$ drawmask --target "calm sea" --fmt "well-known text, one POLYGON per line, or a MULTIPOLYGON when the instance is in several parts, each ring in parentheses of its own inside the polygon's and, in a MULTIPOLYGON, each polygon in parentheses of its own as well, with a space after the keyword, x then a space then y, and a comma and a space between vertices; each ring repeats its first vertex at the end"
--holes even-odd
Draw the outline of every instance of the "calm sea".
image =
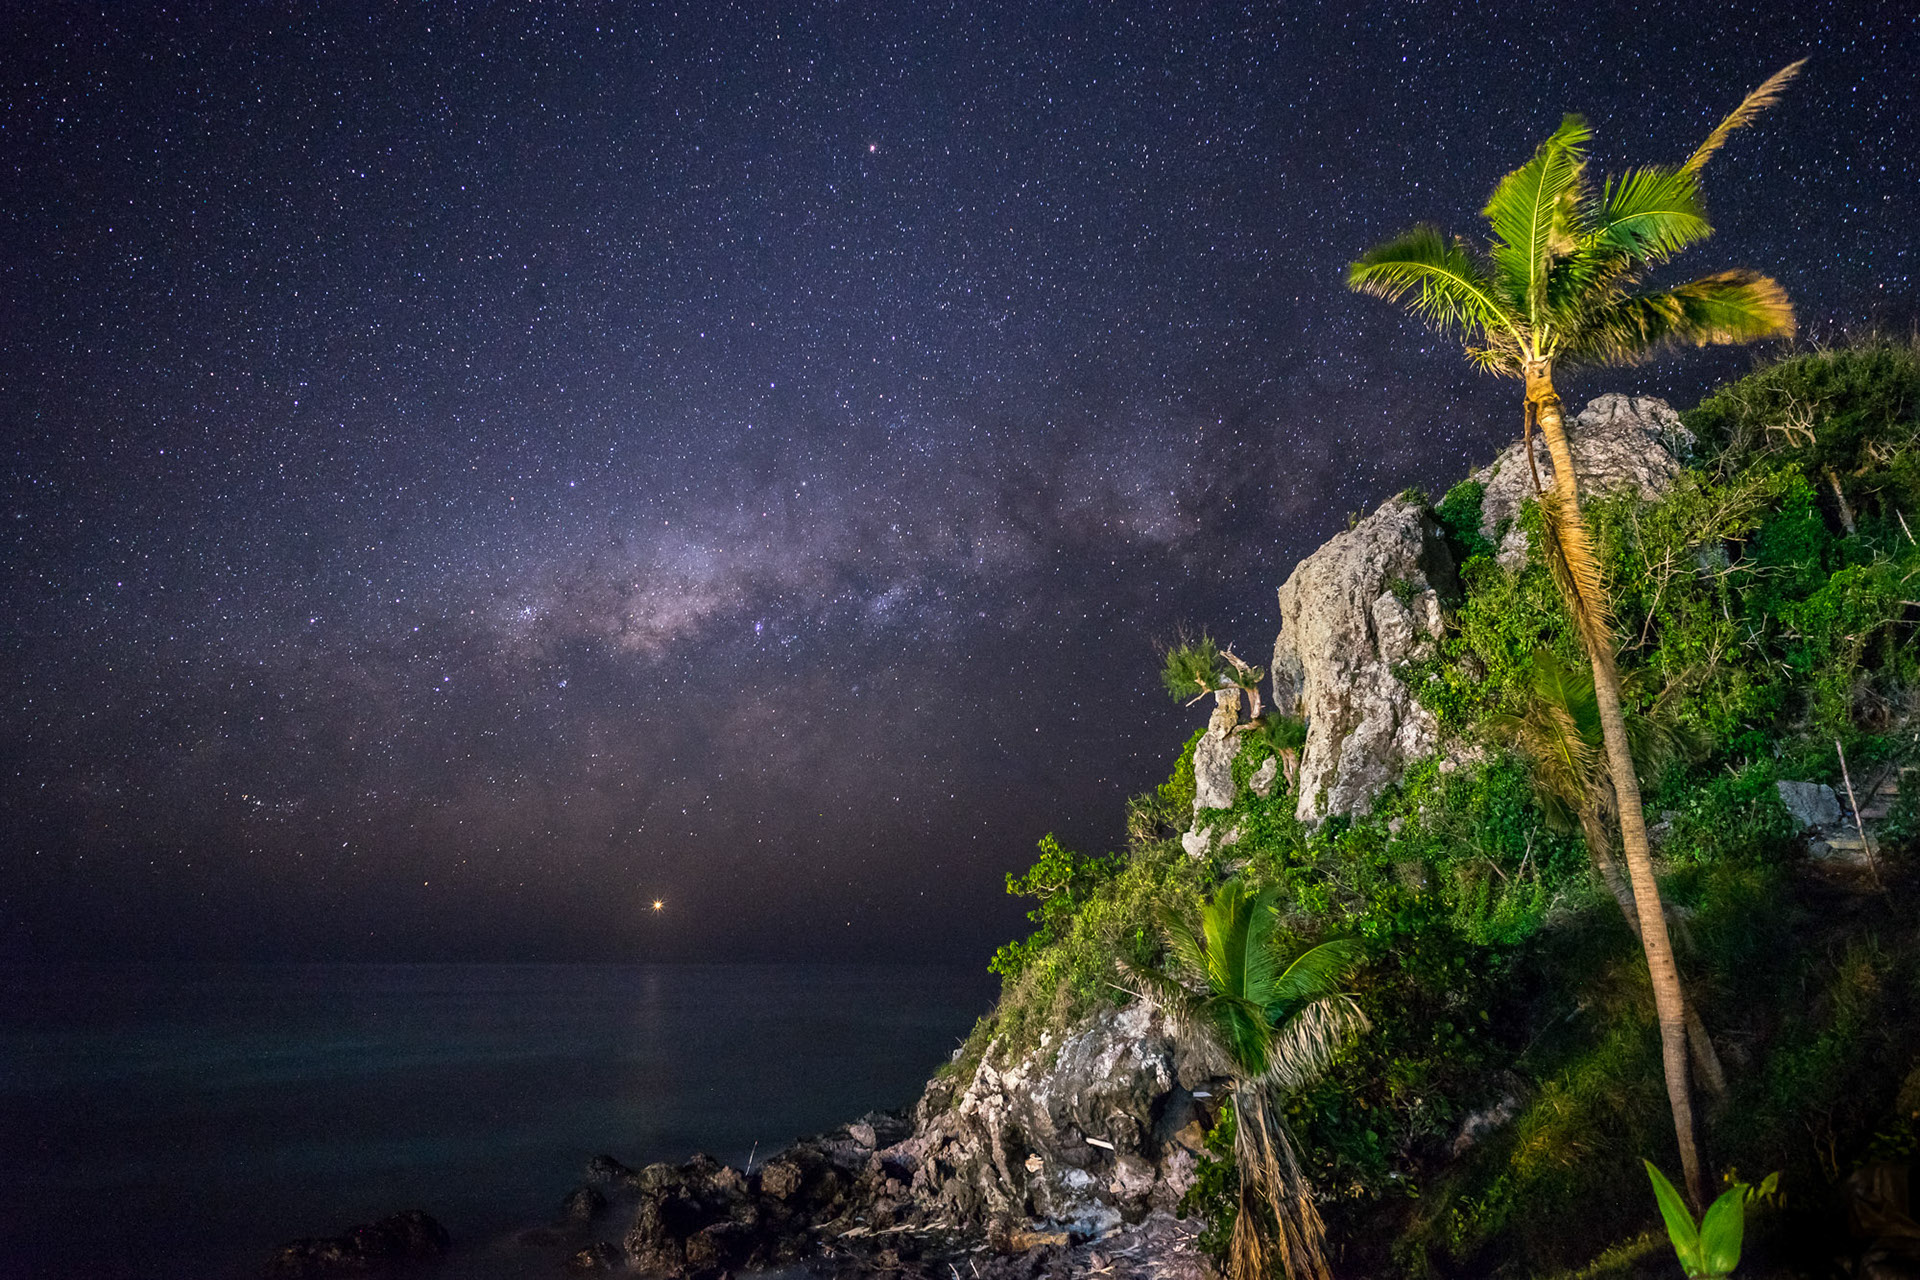
POLYGON ((733 1163, 877 1108, 906 1105, 992 999, 992 980, 977 969, 829 966, 332 965, 299 966, 0 969, 0 1275, 109 1280, 253 1277, 273 1245, 304 1235, 330 1234, 404 1208, 424 1207, 451 1230, 457 1255, 440 1276, 503 1275, 529 1259, 499 1242, 515 1229, 551 1218, 588 1157, 605 1151, 633 1165, 705 1151, 733 1163))

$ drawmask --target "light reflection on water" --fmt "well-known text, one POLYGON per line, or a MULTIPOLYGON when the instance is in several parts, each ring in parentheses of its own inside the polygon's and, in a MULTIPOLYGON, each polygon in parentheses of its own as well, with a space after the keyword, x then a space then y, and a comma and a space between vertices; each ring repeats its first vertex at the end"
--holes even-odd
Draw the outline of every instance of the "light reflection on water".
POLYGON ((633 1165, 705 1151, 733 1162, 877 1107, 905 1105, 991 999, 990 979, 976 969, 870 966, 318 965, 314 966, 0 967, 0 1258, 37 1276, 109 1279, 253 1276, 271 1246, 296 1236, 332 1233, 405 1207, 424 1207, 448 1226, 465 1261, 442 1275, 500 1273, 494 1237, 552 1214, 588 1156, 604 1150, 633 1165))

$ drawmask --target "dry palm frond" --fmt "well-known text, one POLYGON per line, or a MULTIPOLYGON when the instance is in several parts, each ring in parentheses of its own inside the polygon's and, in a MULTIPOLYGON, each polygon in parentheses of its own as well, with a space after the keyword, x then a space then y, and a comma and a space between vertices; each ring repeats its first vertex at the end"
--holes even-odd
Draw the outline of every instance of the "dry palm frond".
POLYGON ((1586 651, 1593 660, 1612 662, 1614 651, 1610 609, 1604 586, 1604 576, 1578 511, 1567 512, 1560 489, 1572 479, 1556 477, 1555 487, 1543 496, 1539 505, 1543 523, 1543 552, 1560 591, 1567 602, 1586 651))
POLYGON ((1342 994, 1317 999, 1301 1008, 1284 1026, 1277 1028, 1269 1052, 1269 1063, 1262 1082, 1291 1094, 1322 1076, 1340 1052, 1372 1025, 1352 997, 1342 994))
POLYGON ((1795 78, 1807 60, 1803 58, 1783 68, 1754 90, 1712 131, 1680 169, 1683 174, 1697 173, 1707 161, 1725 142, 1732 132, 1751 123, 1764 111, 1778 101, 1788 83, 1795 78))

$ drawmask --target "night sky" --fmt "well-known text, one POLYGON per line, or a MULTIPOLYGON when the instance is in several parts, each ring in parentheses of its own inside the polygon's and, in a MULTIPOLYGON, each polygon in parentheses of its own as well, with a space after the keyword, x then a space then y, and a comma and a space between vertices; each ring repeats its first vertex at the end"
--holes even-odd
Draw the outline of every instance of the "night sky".
MULTIPOLYGON (((1387 305, 1344 290, 1344 264, 1419 219, 1470 232, 1490 188, 1570 109, 1593 119, 1598 167, 1682 158, 1741 94, 1793 58, 1812 58, 1783 103, 1712 162, 1707 189, 1719 234, 1676 268, 1754 267, 1783 281, 1813 339, 1915 323, 1919 26, 1914 4, 1696 4, 1685 4, 625 6, 12 5, 0 31, 0 513, 0 957, 983 959, 1020 921, 1001 884, 1047 830, 1090 852, 1119 843, 1123 798, 1160 780, 1204 709, 1179 710, 1158 691, 1153 641, 1198 624, 1262 662, 1278 621, 1272 592, 1302 554, 1409 483, 1437 492, 1518 433, 1518 398, 1387 305)), ((1568 400, 1628 389, 1689 402, 1757 357, 1741 350, 1562 378, 1568 400)))

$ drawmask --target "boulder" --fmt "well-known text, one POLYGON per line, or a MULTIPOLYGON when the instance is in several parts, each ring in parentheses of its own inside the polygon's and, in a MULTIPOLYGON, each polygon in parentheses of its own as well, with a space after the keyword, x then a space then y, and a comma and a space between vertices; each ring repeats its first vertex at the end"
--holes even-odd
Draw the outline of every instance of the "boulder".
POLYGON ((622 1261, 619 1251, 606 1241, 600 1241, 567 1256, 564 1265, 567 1271, 579 1274, 610 1272, 620 1265, 622 1261))
POLYGON ((1316 823, 1334 814, 1362 811, 1410 764, 1435 749, 1439 726, 1394 673, 1395 666, 1422 655, 1442 629, 1440 595, 1457 590, 1454 561, 1436 524, 1422 505, 1397 497, 1302 560, 1278 592, 1282 623, 1271 666, 1276 710, 1304 715, 1308 732, 1299 767, 1296 812, 1301 821, 1316 823))
POLYGON ((1830 786, 1802 781, 1781 780, 1776 783, 1776 788, 1790 816, 1799 830, 1836 828, 1841 824, 1842 814, 1838 798, 1830 786))
POLYGON ((591 1157, 584 1169, 584 1181, 591 1186, 626 1186, 636 1177, 634 1171, 610 1155, 602 1154, 591 1157))
POLYGON ((1210 727, 1201 737, 1195 747, 1194 760, 1195 794, 1194 809, 1196 816, 1207 811, 1232 808, 1238 794, 1231 769, 1241 746, 1240 737, 1230 729, 1210 727))
POLYGON ((445 1228, 422 1210, 410 1210, 366 1225, 357 1226, 337 1237, 300 1239, 276 1249, 263 1270, 270 1277, 321 1277, 361 1273, 399 1263, 430 1260, 446 1254, 450 1242, 445 1228))
POLYGON ((580 1186, 567 1195, 562 1203, 560 1222, 572 1224, 583 1224, 593 1221, 606 1211, 608 1204, 606 1197, 592 1186, 580 1186))
MULTIPOLYGON (((1649 498, 1665 492, 1693 450, 1694 440, 1670 405, 1658 398, 1615 394, 1596 397, 1569 424, 1570 445, 1583 497, 1627 489, 1649 498)), ((1524 502, 1534 497, 1534 481, 1521 444, 1517 442, 1471 478, 1484 484, 1481 534, 1499 545, 1499 561, 1510 568, 1526 562, 1527 535, 1511 523, 1524 502)), ((1534 459, 1543 488, 1554 484, 1554 470, 1543 439, 1534 436, 1534 459)))

